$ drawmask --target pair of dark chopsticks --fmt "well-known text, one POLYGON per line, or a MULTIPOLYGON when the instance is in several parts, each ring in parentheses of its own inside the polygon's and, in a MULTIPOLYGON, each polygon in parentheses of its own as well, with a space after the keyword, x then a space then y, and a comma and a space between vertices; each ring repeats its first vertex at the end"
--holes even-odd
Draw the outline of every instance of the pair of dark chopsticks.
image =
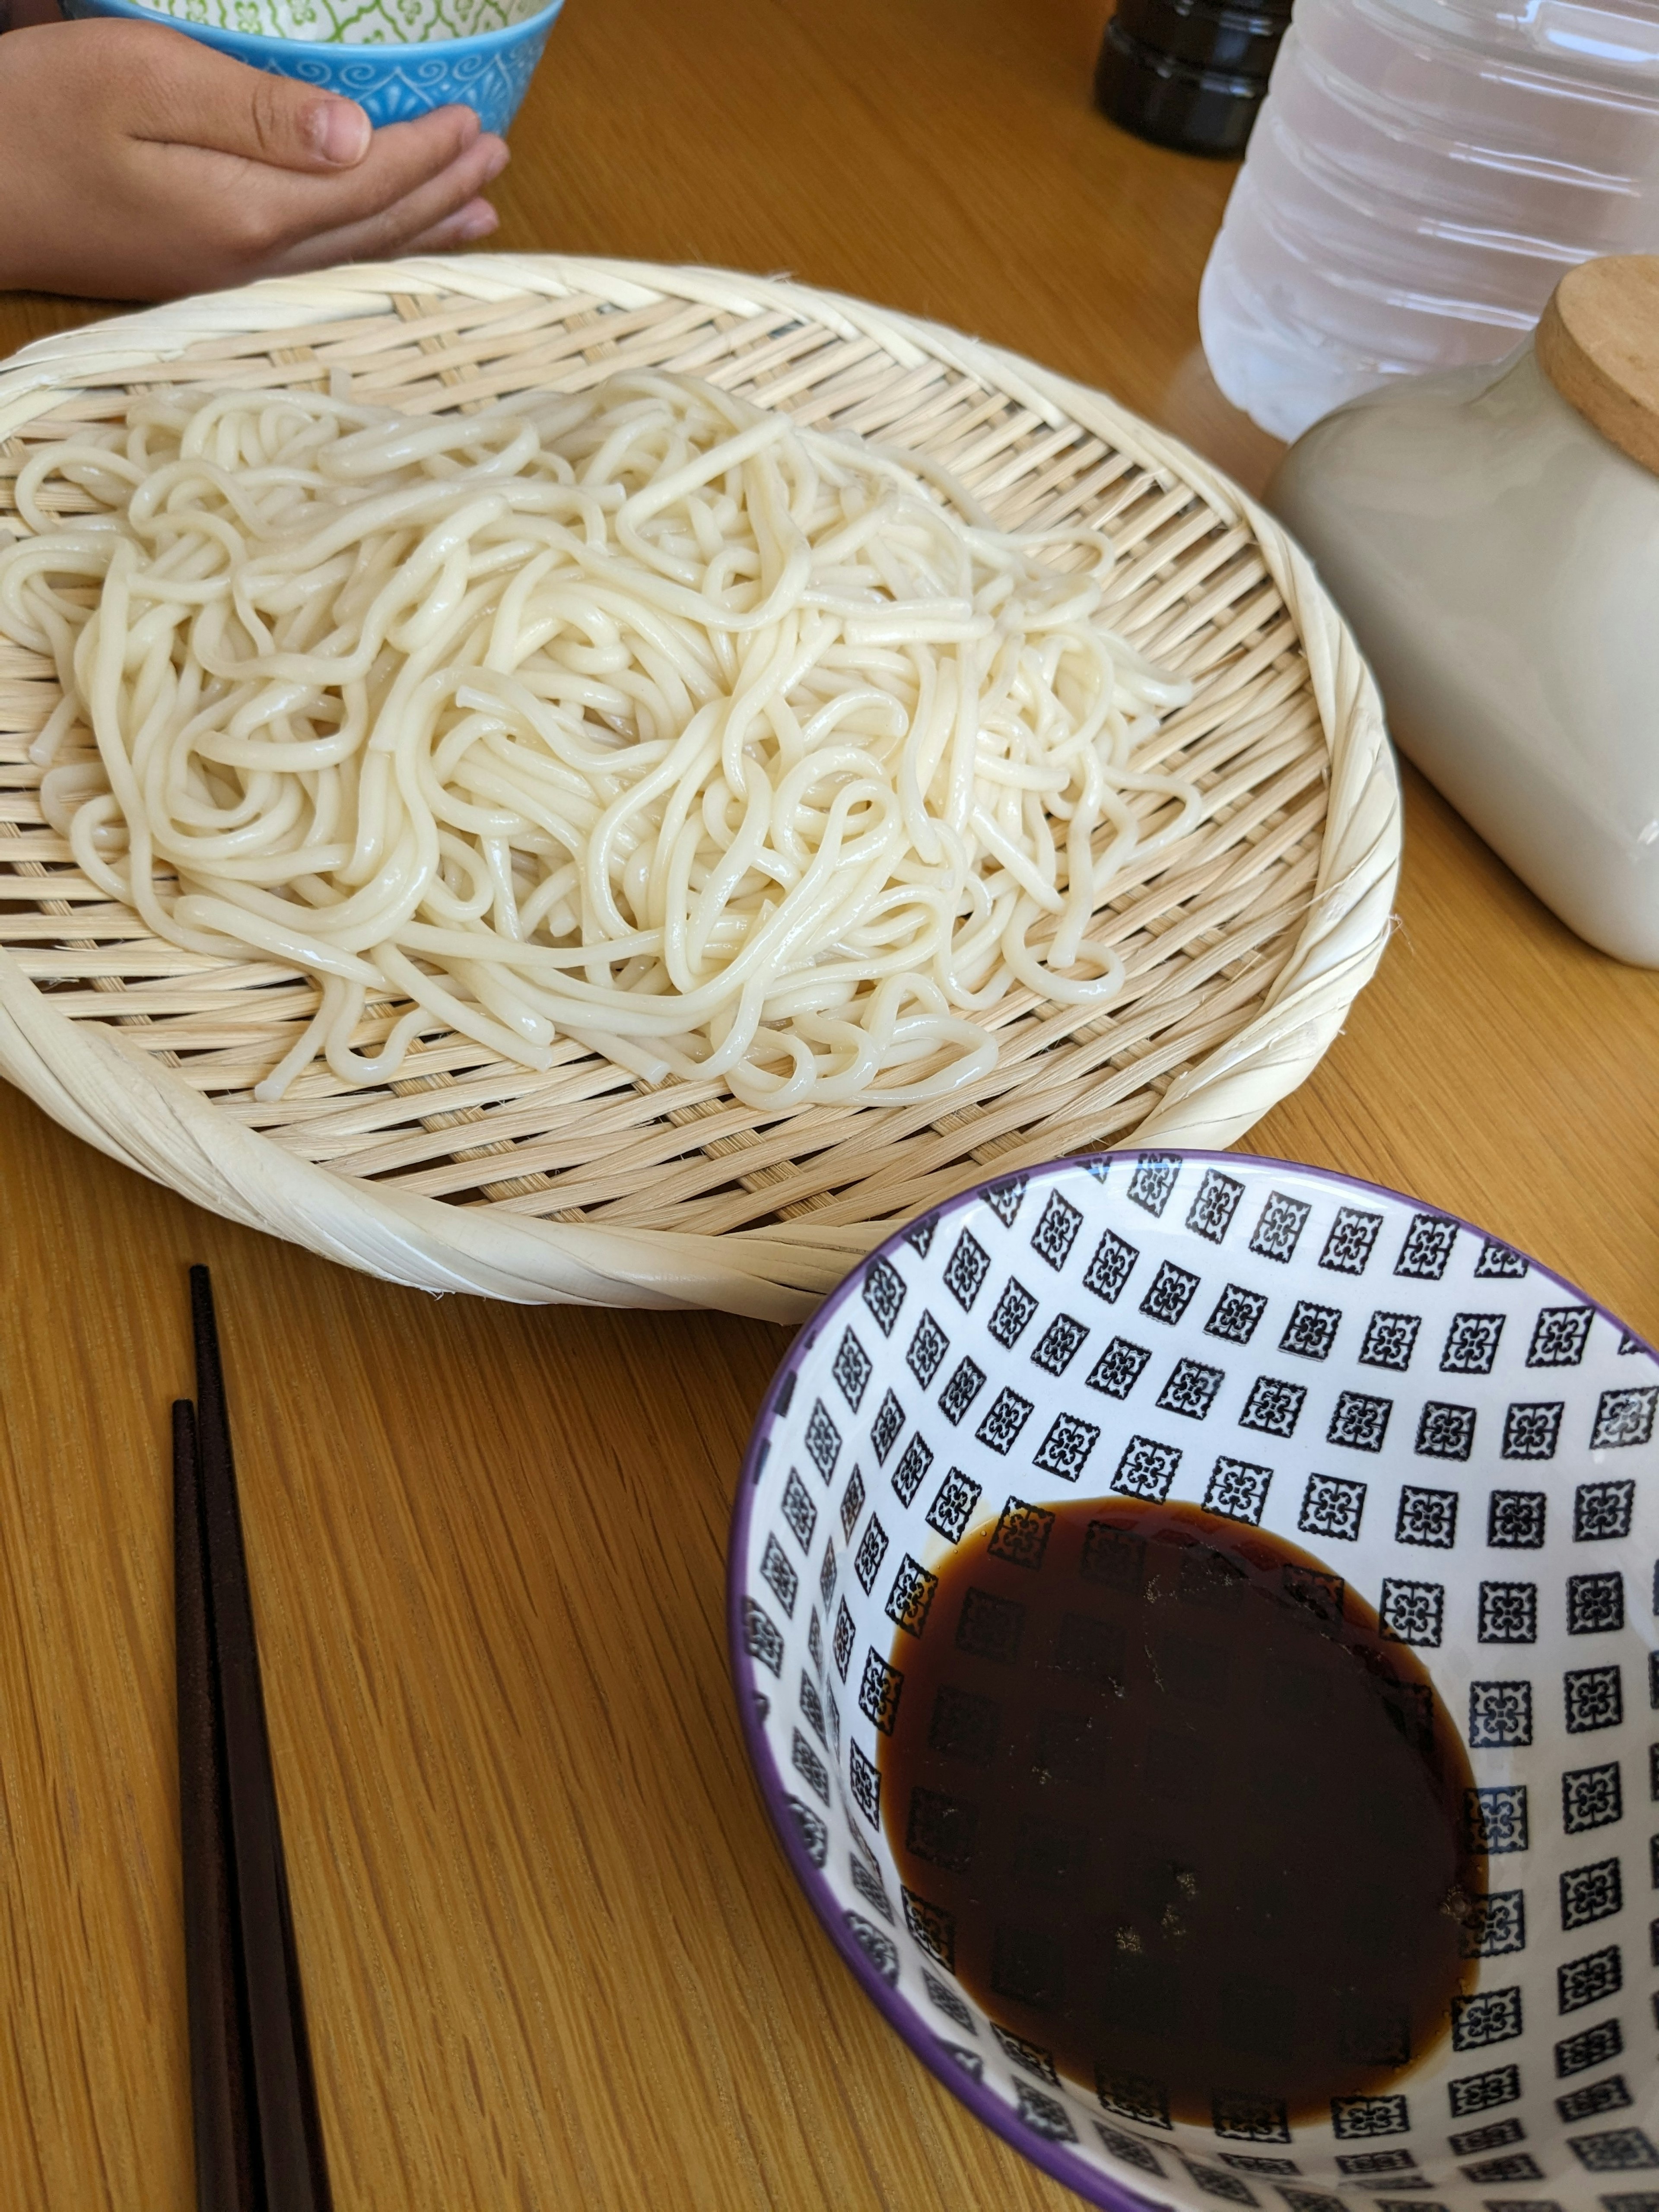
POLYGON ((307 2038, 270 1760, 210 1281, 205 1267, 190 1270, 198 1401, 173 1406, 176 1661, 189 2027, 198 2212, 330 2212, 331 2202, 307 2038))

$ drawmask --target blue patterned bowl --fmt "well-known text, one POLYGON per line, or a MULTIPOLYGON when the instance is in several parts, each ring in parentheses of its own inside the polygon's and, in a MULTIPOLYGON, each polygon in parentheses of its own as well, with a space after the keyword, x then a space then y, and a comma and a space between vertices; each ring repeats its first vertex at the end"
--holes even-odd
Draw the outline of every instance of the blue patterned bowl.
POLYGON ((449 104, 470 106, 487 132, 505 133, 521 102, 563 0, 556 0, 521 22, 472 37, 402 45, 324 43, 258 35, 186 21, 129 0, 62 0, 67 14, 76 17, 106 16, 167 25, 253 67, 324 88, 358 102, 376 126, 407 120, 449 104))
POLYGON ((906 2041, 983 2120, 1089 2202, 1125 2212, 1152 2203, 1312 2212, 1659 2212, 1659 2087, 1655 2016, 1659 1753, 1649 1757, 1659 1691, 1655 1574, 1659 1552, 1659 1357, 1577 1290, 1476 1229, 1392 1193, 1308 1169, 1237 1156, 1115 1154, 1053 1165, 966 1194, 894 1237, 841 1285, 789 1352, 757 1422, 735 1510, 729 1589, 734 1669, 751 1759, 793 1871, 855 1975, 906 2041), (1489 1856, 1489 1896, 1465 1934, 1480 1980, 1453 2005, 1449 2033, 1384 2095, 1336 2100, 1328 2120, 1291 2126, 1270 2099, 1218 2098, 1212 2129, 1171 2121, 1155 2080, 1072 2086, 1038 2045, 999 2031, 953 1976, 951 1917, 901 1883, 882 1824, 879 1743, 903 1690, 896 1641, 952 1630, 930 1612, 938 1568, 971 1528, 1060 1499, 1106 1492, 1182 1499, 1275 1533, 1324 1559, 1422 1658, 1471 1753, 1470 1838, 1489 1856))

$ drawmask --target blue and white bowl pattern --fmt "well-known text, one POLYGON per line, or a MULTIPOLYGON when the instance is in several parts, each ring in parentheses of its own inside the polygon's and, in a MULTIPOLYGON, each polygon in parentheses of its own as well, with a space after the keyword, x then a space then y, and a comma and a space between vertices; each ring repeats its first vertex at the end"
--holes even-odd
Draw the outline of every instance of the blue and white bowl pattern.
POLYGON ((146 10, 185 28, 204 26, 260 36, 327 44, 410 46, 470 37, 509 27, 538 12, 538 0, 140 0, 146 10))
POLYGON ((843 1956, 903 2038, 983 2119, 1087 2200, 1106 2206, 1230 2203, 1292 2212, 1659 2212, 1659 1362, 1649 1347, 1561 1279, 1467 1224, 1385 1190, 1299 1167, 1234 1156, 1121 1154, 1059 1164, 962 1197, 890 1241, 832 1294, 781 1367, 755 1429, 736 1511, 730 1575, 734 1665, 752 1759, 793 1867, 843 1956), (999 2031, 952 1977, 950 1917, 901 1883, 883 1831, 878 1745, 902 1695, 905 1639, 951 1632, 932 1607, 938 1569, 969 1528, 1031 1504, 1110 1492, 1182 1499, 1279 1534, 1323 1559, 1421 1656, 1469 1747, 1476 1784, 1466 1815, 1489 1854, 1489 1897, 1468 1937, 1480 1976, 1439 2047, 1387 2094, 1342 2100, 1316 2124, 1291 2124, 1270 2098, 1218 2103, 1213 2128, 1169 2123, 1155 2080, 1087 2093, 1059 2078, 1046 2051, 999 2031))
POLYGON ((314 85, 358 101, 377 127, 416 118, 442 106, 459 104, 473 107, 485 131, 505 133, 522 101, 563 1, 556 0, 525 21, 475 36, 416 43, 374 45, 317 42, 261 35, 166 16, 132 0, 63 0, 69 15, 165 23, 248 65, 314 85))

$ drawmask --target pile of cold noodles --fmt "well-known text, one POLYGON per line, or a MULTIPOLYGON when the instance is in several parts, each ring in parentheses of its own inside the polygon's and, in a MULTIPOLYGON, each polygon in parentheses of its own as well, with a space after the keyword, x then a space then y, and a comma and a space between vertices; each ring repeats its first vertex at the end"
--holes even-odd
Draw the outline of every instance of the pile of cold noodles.
POLYGON ((321 987, 316 1013, 257 1093, 274 1100, 319 1052, 343 1083, 392 1079, 417 1036, 446 1028, 534 1068, 567 1036, 649 1079, 717 1078, 750 1108, 941 1098, 989 1072, 997 1045, 981 1017, 1017 984, 1087 1019, 1122 987, 1122 961, 1090 934, 1123 868, 1190 829, 1201 804, 1193 785, 1133 764, 1188 690, 1143 661, 1101 619, 1110 544, 1086 529, 1005 533, 945 474, 670 374, 624 374, 579 397, 539 394, 468 415, 408 416, 318 392, 163 393, 134 401, 123 423, 41 449, 20 472, 15 502, 31 536, 0 548, 0 631, 55 659, 64 697, 36 745, 45 812, 90 881, 173 947, 301 971, 321 987), (91 495, 89 515, 45 511, 53 478, 91 495))

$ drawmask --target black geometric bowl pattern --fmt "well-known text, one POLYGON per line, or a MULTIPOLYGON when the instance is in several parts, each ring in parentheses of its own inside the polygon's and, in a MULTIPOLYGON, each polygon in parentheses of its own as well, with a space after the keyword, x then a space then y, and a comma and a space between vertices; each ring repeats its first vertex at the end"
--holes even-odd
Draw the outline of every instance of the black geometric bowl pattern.
POLYGON ((1391 2212, 1659 2212, 1659 1363, 1648 1347, 1559 1278, 1470 1226, 1389 1192, 1293 1165, 1228 1155, 1114 1154, 1061 1164, 969 1194, 884 1246, 828 1300, 779 1372, 755 1431, 737 1509, 730 1573, 734 1662, 752 1759, 794 1869, 854 1972, 907 2041, 989 2124, 1092 2203, 1391 2212), (1472 1839, 1488 1854, 1488 1899, 1466 1936, 1479 1972, 1438 2049, 1385 2095, 1339 2100, 1318 2124, 1291 2124, 1271 2098, 1218 2100, 1211 2129, 1170 2122, 1155 2077, 1103 2081, 1094 2094, 1059 2078, 1048 2052, 997 2028, 953 1979, 950 1917, 900 1881, 883 1832, 878 1747, 903 1696, 904 1649, 927 1633, 939 1567, 971 1527, 1060 1498, 1112 1493, 1182 1499, 1291 1538, 1374 1605, 1387 1632, 1417 1650, 1468 1743, 1476 1784, 1465 1808, 1472 1839))

